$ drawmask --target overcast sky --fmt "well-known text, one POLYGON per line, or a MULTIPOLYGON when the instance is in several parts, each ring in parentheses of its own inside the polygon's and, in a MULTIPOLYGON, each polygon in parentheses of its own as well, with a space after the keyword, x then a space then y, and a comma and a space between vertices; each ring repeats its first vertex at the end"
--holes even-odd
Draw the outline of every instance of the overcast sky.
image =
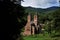
POLYGON ((25 7, 32 6, 30 7, 41 8, 46 8, 54 6, 59 6, 59 0, 24 0, 24 2, 21 2, 21 5, 25 7))

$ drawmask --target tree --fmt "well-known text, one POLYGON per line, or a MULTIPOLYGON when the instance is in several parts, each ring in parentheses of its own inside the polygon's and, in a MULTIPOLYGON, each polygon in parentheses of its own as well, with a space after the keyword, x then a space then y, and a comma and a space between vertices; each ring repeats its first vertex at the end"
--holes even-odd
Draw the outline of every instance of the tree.
MULTIPOLYGON (((48 30, 51 29, 51 34, 53 37, 58 37, 59 36, 60 37, 59 35, 60 35, 60 12, 59 12, 60 11, 60 8, 55 11, 53 13, 49 13, 49 16, 48 17, 51 20, 49 21, 51 23, 51 25, 49 24, 49 25, 47 25, 48 27, 47 28, 48 30), (51 26, 51 28, 48 28, 49 27, 49 25, 51 26)), ((57 39, 59 39, 57 38, 57 39)), ((49 32, 49 31, 48 31, 49 32)))
MULTIPOLYGON (((1 34, 2 39, 11 40, 15 40, 19 37, 21 30, 21 28, 25 25, 25 21, 23 17, 24 17, 25 13, 24 15, 24 10, 22 6, 18 4, 14 4, 14 2, 12 2, 9 0, 2 0, 4 1, 0 1, 0 6, 1 4, 0 9, 1 20, 0 24, 1 22, 0 28, 1 26, 1 32, 2 36, 1 34), (18 21, 19 19, 20 21, 21 22, 18 21)), ((21 40, 21 35, 20 38, 21 40)))

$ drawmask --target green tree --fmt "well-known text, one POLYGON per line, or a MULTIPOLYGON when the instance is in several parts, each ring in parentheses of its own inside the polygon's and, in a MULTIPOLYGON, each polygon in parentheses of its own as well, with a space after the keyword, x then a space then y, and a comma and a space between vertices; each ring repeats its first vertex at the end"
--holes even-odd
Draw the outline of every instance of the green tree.
MULTIPOLYGON (((6 40, 16 40, 19 36, 21 40, 22 40, 22 38, 20 34, 21 33, 21 28, 25 25, 25 19, 24 19, 25 13, 24 13, 24 8, 20 5, 19 4, 14 4, 14 1, 11 2, 10 0, 3 0, 3 1, 0 1, 0 4, 1 6, 0 5, 1 25, 0 25, 2 31, 1 31, 2 36, 1 37, 2 37, 2 40, 4 39, 6 39, 6 40), (4 36, 2 37, 2 36, 4 36), (19 21, 18 21, 19 20, 19 21), (3 25, 4 25, 4 26, 3 25), (2 33, 3 33, 3 34, 2 33), (4 37, 4 38, 3 38, 4 37), (5 38, 6 37, 6 38, 5 38)), ((21 0, 20 0, 21 1, 21 0)))
MULTIPOLYGON (((50 13, 48 14, 49 15, 48 18, 50 21, 49 20, 50 24, 46 26, 46 28, 47 30, 51 30, 51 34, 50 34, 52 37, 57 37, 58 40, 58 37, 60 37, 60 8, 55 11, 53 13, 50 13), (50 25, 50 28, 49 28, 49 25, 50 25), (48 26, 48 27, 47 26, 48 26)), ((48 32, 49 32, 49 31, 48 32)))

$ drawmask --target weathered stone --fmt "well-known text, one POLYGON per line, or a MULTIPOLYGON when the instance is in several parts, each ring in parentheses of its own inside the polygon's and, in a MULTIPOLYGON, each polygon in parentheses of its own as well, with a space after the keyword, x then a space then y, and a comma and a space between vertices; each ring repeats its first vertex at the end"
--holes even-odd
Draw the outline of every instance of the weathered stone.
POLYGON ((33 21, 31 21, 31 17, 30 13, 27 17, 27 23, 25 27, 25 29, 23 35, 29 36, 27 35, 33 35, 39 32, 40 29, 41 31, 40 26, 37 25, 38 21, 37 18, 38 20, 37 15, 34 15, 34 17, 33 21))

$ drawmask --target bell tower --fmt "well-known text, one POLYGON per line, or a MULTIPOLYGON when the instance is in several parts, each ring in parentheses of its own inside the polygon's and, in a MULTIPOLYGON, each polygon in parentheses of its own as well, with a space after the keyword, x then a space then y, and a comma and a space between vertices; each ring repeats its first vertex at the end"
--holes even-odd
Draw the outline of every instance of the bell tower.
POLYGON ((25 27, 25 31, 24 34, 27 35, 31 35, 31 23, 30 25, 31 20, 31 16, 32 15, 28 14, 27 19, 27 23, 25 27))
POLYGON ((36 32, 34 33, 38 33, 38 27, 37 22, 38 24, 38 20, 37 16, 38 18, 37 14, 37 12, 34 16, 34 22, 36 30, 35 28, 35 30, 36 32))
POLYGON ((34 16, 34 23, 37 27, 37 12, 34 16))
POLYGON ((31 16, 29 12, 27 19, 27 22, 30 22, 31 20, 31 16))

